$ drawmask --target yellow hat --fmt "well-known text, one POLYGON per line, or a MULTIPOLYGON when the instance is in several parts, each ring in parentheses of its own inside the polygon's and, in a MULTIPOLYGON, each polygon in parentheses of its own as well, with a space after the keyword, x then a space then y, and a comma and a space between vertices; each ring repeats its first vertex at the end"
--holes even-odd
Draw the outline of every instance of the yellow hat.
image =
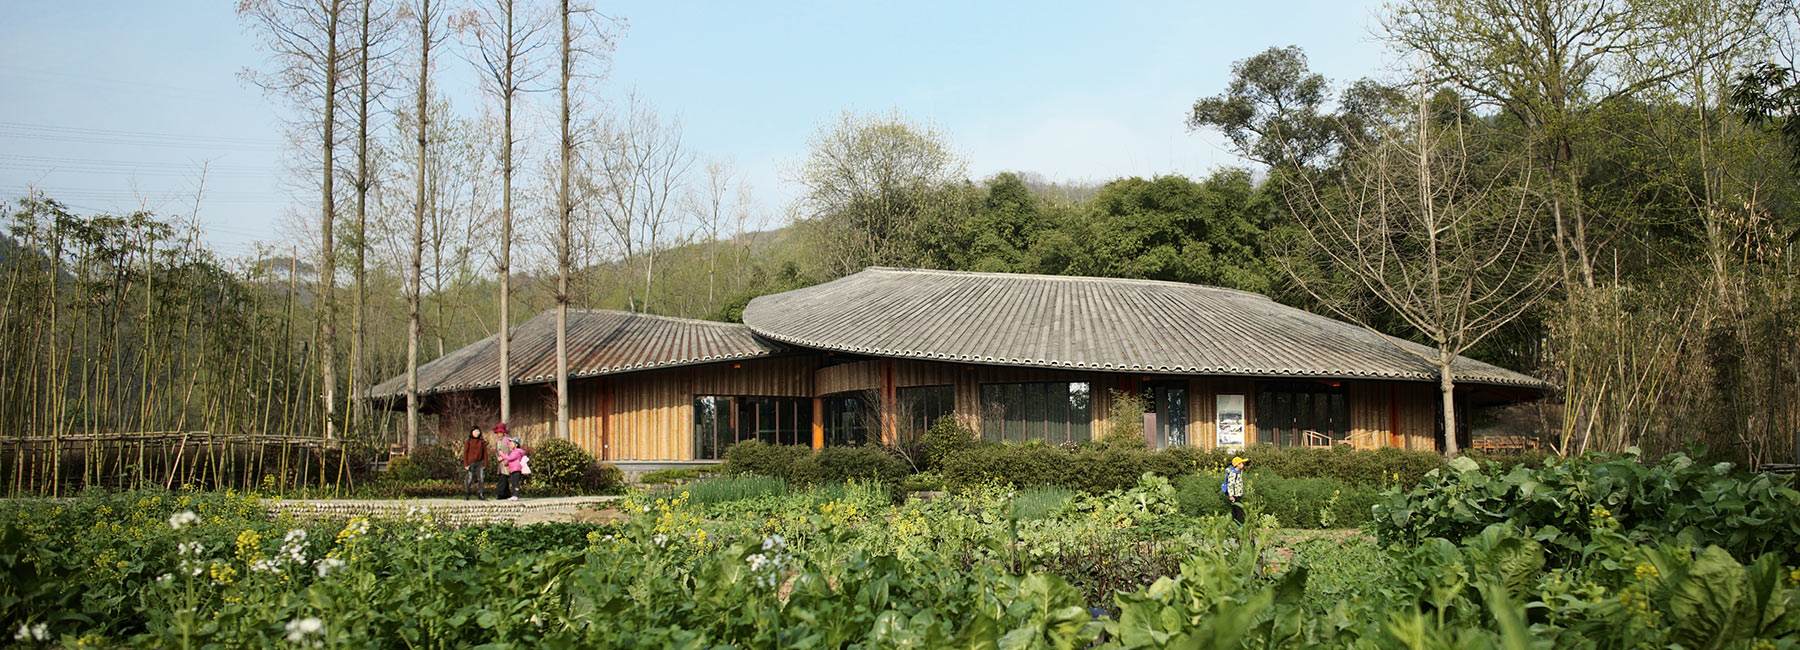
POLYGON ((1247 458, 1239 456, 1240 457, 1233 457, 1230 464, 1235 465, 1242 464, 1247 462, 1247 458))

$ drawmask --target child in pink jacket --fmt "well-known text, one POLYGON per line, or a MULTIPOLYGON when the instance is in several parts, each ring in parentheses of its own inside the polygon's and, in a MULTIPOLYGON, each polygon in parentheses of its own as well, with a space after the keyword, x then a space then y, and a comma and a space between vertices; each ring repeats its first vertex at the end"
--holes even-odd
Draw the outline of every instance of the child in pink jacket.
POLYGON ((517 500, 523 476, 523 462, 527 455, 525 450, 521 448, 518 439, 506 436, 507 431, 504 424, 495 426, 495 432, 501 435, 499 459, 503 475, 499 483, 499 488, 506 493, 498 498, 517 500))

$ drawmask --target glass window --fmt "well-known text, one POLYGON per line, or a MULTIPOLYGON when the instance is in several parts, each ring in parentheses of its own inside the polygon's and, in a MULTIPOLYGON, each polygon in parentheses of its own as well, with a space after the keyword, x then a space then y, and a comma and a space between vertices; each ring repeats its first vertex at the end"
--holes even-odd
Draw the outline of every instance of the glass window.
POLYGON ((1090 436, 1091 417, 1088 382, 1042 382, 1036 383, 985 384, 980 387, 983 438, 992 441, 1009 442, 1040 441, 1052 444, 1087 441, 1090 436))
POLYGON ((869 434, 879 428, 878 413, 866 392, 860 392, 834 394, 823 398, 825 445, 830 446, 860 446, 880 438, 869 434))
POLYGON ((1350 435, 1349 411, 1344 387, 1320 383, 1268 383, 1260 386, 1255 401, 1258 442, 1283 446, 1304 446, 1323 447, 1347 441, 1350 435))
POLYGON ((915 435, 923 433, 940 418, 954 414, 954 388, 950 385, 907 387, 899 388, 897 393, 903 418, 902 428, 910 430, 901 432, 904 439, 908 433, 915 435))
POLYGON ((756 440, 772 444, 811 444, 811 411, 809 398, 698 395, 693 400, 694 422, 694 458, 698 460, 720 460, 729 447, 739 441, 756 440))

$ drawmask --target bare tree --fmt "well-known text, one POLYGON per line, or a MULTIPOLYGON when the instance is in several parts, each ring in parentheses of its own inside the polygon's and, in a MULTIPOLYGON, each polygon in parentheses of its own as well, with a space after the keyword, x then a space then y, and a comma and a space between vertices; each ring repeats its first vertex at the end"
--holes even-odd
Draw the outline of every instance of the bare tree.
POLYGON ((1404 51, 1419 53, 1442 81, 1464 89, 1479 100, 1496 105, 1519 120, 1551 187, 1548 198, 1564 286, 1592 288, 1596 285, 1588 216, 1579 191, 1582 171, 1579 144, 1599 112, 1594 108, 1636 96, 1687 74, 1695 67, 1731 55, 1754 36, 1754 28, 1777 3, 1760 0, 1730 1, 1715 9, 1740 15, 1729 30, 1716 32, 1691 56, 1667 57, 1683 36, 1693 32, 1695 18, 1711 12, 1695 8, 1708 2, 1615 2, 1611 0, 1403 0, 1390 5, 1381 19, 1387 40, 1404 51))
MULTIPOLYGON (((569 284, 571 270, 571 221, 574 210, 570 179, 575 163, 576 147, 571 128, 574 107, 571 101, 572 87, 578 79, 577 58, 607 61, 613 42, 610 32, 600 28, 596 20, 597 14, 590 9, 573 6, 570 0, 562 0, 558 14, 560 21, 560 67, 559 86, 560 104, 559 121, 560 131, 558 163, 556 256, 558 269, 555 297, 557 307, 556 338, 557 378, 556 382, 557 420, 555 435, 560 439, 569 438, 568 407, 567 310, 570 299, 569 284), (585 26, 575 23, 578 15, 587 21, 585 26)), ((614 25, 622 25, 622 21, 615 20, 614 25)))
POLYGON ((818 252, 834 275, 847 275, 870 265, 892 265, 909 259, 925 216, 944 207, 948 194, 943 190, 965 177, 966 163, 951 150, 947 135, 933 126, 914 123, 897 111, 887 115, 859 115, 845 111, 835 123, 823 127, 810 141, 810 152, 796 179, 805 189, 801 204, 806 213, 802 224, 818 241, 818 252))
POLYGON ((532 55, 543 46, 542 34, 548 27, 542 17, 519 20, 515 0, 491 0, 478 9, 469 9, 459 20, 459 31, 466 35, 476 56, 471 60, 481 75, 484 87, 501 103, 503 125, 500 158, 502 186, 501 232, 498 264, 499 286, 499 323, 498 330, 500 417, 502 422, 511 420, 510 347, 511 256, 514 223, 512 182, 515 170, 514 154, 517 141, 514 130, 514 109, 516 97, 545 72, 541 67, 532 65, 532 55))
POLYGON ((649 311, 657 257, 667 230, 675 225, 679 212, 673 209, 683 193, 695 157, 684 145, 680 120, 673 120, 665 123, 653 109, 641 103, 634 95, 629 101, 625 116, 605 129, 604 142, 596 153, 597 170, 585 178, 599 187, 589 190, 599 195, 608 232, 622 251, 625 265, 641 264, 643 283, 643 298, 641 302, 628 290, 628 304, 633 311, 649 311))
POLYGON ((387 89, 385 58, 386 42, 391 33, 391 16, 385 4, 380 12, 374 11, 375 0, 362 0, 358 7, 356 63, 356 167, 354 181, 356 207, 354 240, 353 301, 350 382, 352 397, 350 405, 350 430, 355 433, 365 422, 368 381, 364 358, 367 341, 367 303, 368 201, 373 182, 369 145, 373 105, 387 89))
POLYGON ((1458 452, 1454 399, 1454 367, 1460 354, 1515 319, 1541 295, 1548 276, 1535 259, 1539 241, 1528 193, 1507 184, 1507 169, 1486 168, 1470 154, 1463 114, 1458 114, 1447 124, 1433 124, 1422 83, 1417 110, 1406 130, 1395 129, 1359 150, 1365 153, 1349 162, 1349 172, 1327 182, 1314 175, 1302 175, 1285 197, 1300 221, 1303 248, 1289 264, 1290 275, 1318 300, 1346 318, 1363 323, 1363 310, 1348 302, 1350 296, 1373 295, 1434 345, 1429 355, 1395 344, 1435 367, 1439 376, 1447 456, 1458 452), (1297 271, 1301 260, 1331 271, 1320 276, 1297 271))
POLYGON ((717 290, 717 260, 721 234, 727 219, 727 201, 735 175, 729 165, 721 161, 710 161, 705 166, 705 185, 688 196, 686 210, 694 216, 699 233, 704 239, 706 252, 707 294, 705 313, 711 313, 715 307, 717 290))
POLYGON ((421 288, 425 215, 429 198, 427 194, 428 152, 430 121, 429 108, 431 49, 442 39, 435 32, 439 18, 439 8, 434 6, 432 0, 417 0, 417 5, 407 7, 419 38, 417 43, 419 56, 415 92, 415 120, 416 170, 414 202, 414 217, 408 292, 408 322, 406 398, 407 406, 407 448, 409 452, 417 447, 419 411, 418 378, 418 350, 421 331, 421 288))
POLYGON ((334 189, 337 136, 337 101, 351 49, 339 46, 350 0, 240 0, 236 13, 263 41, 263 46, 270 54, 275 70, 264 74, 249 73, 245 76, 265 91, 287 97, 304 117, 299 119, 317 124, 320 162, 320 272, 318 276, 320 311, 319 324, 325 437, 336 435, 336 255, 334 239, 335 205, 334 189))

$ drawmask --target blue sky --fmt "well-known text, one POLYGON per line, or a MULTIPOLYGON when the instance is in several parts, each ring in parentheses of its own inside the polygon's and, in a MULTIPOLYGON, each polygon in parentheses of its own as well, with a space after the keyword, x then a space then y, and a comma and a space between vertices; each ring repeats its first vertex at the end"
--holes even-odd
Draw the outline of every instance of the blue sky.
MULTIPOLYGON (((1090 180, 1171 173, 1199 176, 1223 165, 1241 165, 1215 133, 1186 133, 1181 120, 1194 99, 1222 91, 1232 63, 1274 45, 1300 45, 1315 69, 1340 84, 1381 71, 1389 56, 1371 35, 1378 3, 1338 1, 1205 3, 1191 2, 1059 3, 840 2, 708 3, 634 1, 600 4, 630 22, 599 95, 615 104, 631 88, 663 114, 682 116, 689 145, 706 158, 726 160, 749 181, 760 204, 774 216, 799 192, 785 179, 804 157, 808 137, 843 110, 898 111, 944 129, 976 179, 1006 170, 1035 171, 1052 180, 1090 180)), ((250 252, 254 241, 280 239, 283 215, 307 204, 282 182, 281 105, 238 79, 240 69, 263 66, 264 59, 233 13, 234 2, 97 2, 9 3, 0 24, 0 191, 14 198, 32 184, 85 210, 129 210, 142 204, 163 213, 189 212, 201 163, 210 166, 200 216, 215 247, 233 256, 250 252)), ((479 99, 460 60, 444 61, 448 89, 464 112, 479 111, 479 99)))

